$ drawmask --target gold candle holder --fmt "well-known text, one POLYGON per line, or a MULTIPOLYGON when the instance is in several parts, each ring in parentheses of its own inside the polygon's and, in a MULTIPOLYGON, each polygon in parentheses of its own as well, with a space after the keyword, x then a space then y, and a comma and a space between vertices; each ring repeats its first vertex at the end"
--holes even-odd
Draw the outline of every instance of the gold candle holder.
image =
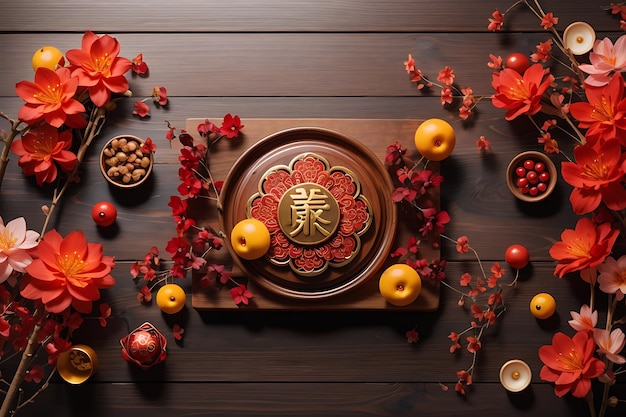
POLYGON ((94 375, 98 367, 98 356, 90 346, 78 344, 73 346, 67 351, 61 353, 58 358, 56 367, 59 374, 63 380, 71 384, 76 385, 86 382, 90 377, 94 375))
POLYGON ((500 368, 500 381, 504 388, 511 392, 519 392, 527 388, 531 381, 532 375, 530 367, 523 361, 515 359, 507 362, 500 368))

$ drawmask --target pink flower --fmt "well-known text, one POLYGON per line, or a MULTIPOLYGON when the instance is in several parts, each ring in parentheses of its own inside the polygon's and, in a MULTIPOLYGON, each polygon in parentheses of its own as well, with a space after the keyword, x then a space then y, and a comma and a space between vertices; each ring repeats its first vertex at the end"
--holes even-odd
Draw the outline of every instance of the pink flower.
POLYGON ((539 356, 544 365, 541 370, 540 375, 541 379, 555 383, 554 392, 560 398, 569 392, 575 397, 582 398, 591 390, 591 378, 597 377, 603 373, 605 368, 603 362, 593 356, 595 343, 589 332, 579 330, 572 339, 560 331, 553 336, 552 345, 544 345, 539 350, 539 356))
POLYGON ((594 339, 599 348, 597 352, 606 356, 607 359, 616 364, 622 364, 626 363, 626 358, 619 354, 625 346, 626 342, 625 336, 622 330, 617 328, 610 332, 605 329, 594 329, 594 339))
POLYGON ((469 245, 467 236, 461 236, 457 239, 456 246, 456 251, 459 253, 467 253, 469 250, 469 245))
POLYGON ((405 337, 407 338, 407 342, 413 344, 413 343, 417 343, 419 340, 419 336, 418 332, 414 329, 413 329, 406 331, 405 337))
POLYGON ((143 118, 144 117, 149 116, 149 112, 150 110, 148 106, 142 101, 137 101, 133 104, 134 108, 132 114, 138 115, 138 116, 143 118))
POLYGON ((593 313, 589 306, 585 304, 581 308, 579 313, 574 311, 570 311, 570 313, 572 320, 567 321, 573 329, 579 331, 593 331, 597 324, 598 318, 598 312, 594 310, 593 313))
POLYGON ((608 84, 610 80, 610 75, 614 72, 620 72, 626 68, 626 35, 623 35, 613 44, 607 36, 602 40, 596 40, 592 51, 589 56, 590 64, 582 64, 578 67, 589 75, 585 80, 586 84, 598 87, 608 84))
POLYGON ((616 294, 619 301, 622 300, 626 291, 626 255, 622 255, 617 261, 612 257, 607 257, 605 261, 597 267, 600 273, 598 277, 598 282, 600 286, 600 290, 608 294, 616 294))
POLYGON ((238 284, 237 286, 230 289, 230 292, 234 302, 237 305, 242 303, 246 306, 249 302, 249 300, 254 295, 250 292, 244 284, 238 284))
POLYGON ((39 233, 26 229, 26 224, 25 219, 21 217, 11 220, 5 226, 1 216, 0 218, 0 283, 6 281, 13 271, 21 272, 25 272, 25 269, 33 260, 29 252, 29 250, 37 246, 38 243, 39 233))

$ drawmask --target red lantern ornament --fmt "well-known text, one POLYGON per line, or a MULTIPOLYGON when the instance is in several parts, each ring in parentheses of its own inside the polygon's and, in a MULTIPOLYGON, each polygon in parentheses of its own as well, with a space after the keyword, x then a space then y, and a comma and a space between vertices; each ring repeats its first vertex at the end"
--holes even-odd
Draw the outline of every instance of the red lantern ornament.
POLYGON ((122 347, 122 356, 127 361, 136 364, 144 370, 164 361, 167 355, 166 348, 167 340, 150 322, 146 322, 119 341, 122 347))

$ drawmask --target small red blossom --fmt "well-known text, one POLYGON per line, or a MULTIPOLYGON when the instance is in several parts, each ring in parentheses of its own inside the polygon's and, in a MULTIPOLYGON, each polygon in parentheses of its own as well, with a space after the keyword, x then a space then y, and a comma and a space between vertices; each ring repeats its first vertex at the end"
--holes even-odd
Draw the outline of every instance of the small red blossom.
POLYGON ((141 303, 149 303, 152 299, 152 293, 149 288, 148 286, 143 286, 140 290, 140 291, 137 295, 137 300, 141 303))
POLYGON ((107 323, 107 319, 111 316, 112 312, 112 310, 109 304, 110 303, 105 302, 99 305, 100 314, 99 321, 99 322, 102 327, 106 327, 107 323))
POLYGON ((503 24, 504 16, 502 13, 501 14, 497 8, 492 14, 492 16, 489 20, 488 30, 492 31, 493 32, 500 31, 503 24))
POLYGON ((251 299, 253 295, 247 288, 245 284, 238 284, 237 286, 230 289, 230 292, 234 302, 237 305, 241 304, 248 305, 250 297, 251 299))
POLYGON ((136 57, 132 59, 132 71, 136 74, 142 76, 147 75, 149 69, 147 63, 143 60, 143 56, 140 52, 136 57))
POLYGON ((408 343, 413 344, 418 342, 419 340, 419 333, 414 329, 410 329, 412 330, 408 330, 405 335, 406 338, 408 343))
POLYGON ((494 306, 502 302, 502 295, 499 293, 491 293, 488 299, 488 305, 490 306, 494 306))
POLYGON ((457 238, 456 245, 456 251, 459 253, 467 253, 469 250, 469 241, 467 236, 459 236, 461 237, 457 238))
POLYGON ((465 272, 467 273, 463 273, 460 279, 460 285, 463 286, 469 286, 472 281, 472 277, 469 273, 465 272))
POLYGON ((446 66, 441 70, 439 72, 437 78, 437 80, 447 86, 451 86, 454 82, 455 77, 454 73, 454 69, 448 66, 446 66))
POLYGON ((182 340, 184 331, 186 331, 180 325, 176 324, 174 324, 173 329, 173 334, 175 339, 179 341, 182 340))
POLYGON ((144 154, 148 154, 156 151, 157 148, 155 143, 154 143, 150 137, 147 137, 141 147, 141 149, 144 154))
POLYGON ((24 375, 24 380, 27 382, 33 382, 37 384, 38 384, 43 380, 44 376, 45 376, 44 371, 42 366, 38 364, 35 364, 31 369, 27 371, 25 377, 24 375))
POLYGON ((488 67, 494 69, 498 70, 502 69, 503 60, 501 56, 496 56, 492 54, 489 54, 490 60, 487 64, 488 67))
POLYGON ((151 97, 152 95, 153 102, 161 106, 166 106, 168 103, 167 91, 165 87, 161 86, 162 87, 156 86, 154 86, 151 97))
POLYGON ((476 145, 479 152, 482 151, 488 151, 490 147, 490 143, 486 138, 485 136, 481 135, 477 141, 476 140, 476 145))
POLYGON ((549 12, 542 17, 541 22, 541 27, 542 25, 545 30, 551 29, 554 25, 558 24, 558 18, 554 17, 552 12, 549 12))
POLYGON ((440 102, 441 100, 441 105, 444 106, 446 104, 452 104, 453 100, 453 98, 452 91, 450 87, 447 86, 441 89, 441 97, 440 102))
POLYGON ((219 130, 220 133, 228 138, 233 138, 238 137, 239 133, 244 127, 241 123, 240 119, 238 115, 233 116, 229 113, 224 116, 222 124, 219 130))
POLYGON ((465 388, 466 384, 468 386, 472 384, 472 375, 466 371, 462 370, 457 372, 457 377, 459 378, 455 386, 455 391, 462 395, 466 394, 465 388))
POLYGON ((537 63, 541 62, 545 62, 551 57, 550 53, 552 49, 552 43, 553 43, 552 39, 548 39, 548 40, 544 42, 540 42, 536 47, 536 52, 530 55, 531 61, 537 63))
POLYGON ((560 151, 558 146, 558 142, 554 139, 553 140, 550 133, 545 133, 540 137, 538 139, 538 143, 543 144, 544 146, 544 151, 549 154, 558 154, 560 151))
POLYGON ((468 336, 466 339, 468 343, 467 348, 467 349, 470 353, 474 353, 478 352, 481 348, 482 344, 477 338, 472 336, 468 336))
POLYGON ((137 115, 142 118, 145 117, 149 116, 149 112, 150 110, 149 106, 144 103, 146 102, 140 101, 136 101, 133 105, 134 110, 133 110, 132 114, 137 115))

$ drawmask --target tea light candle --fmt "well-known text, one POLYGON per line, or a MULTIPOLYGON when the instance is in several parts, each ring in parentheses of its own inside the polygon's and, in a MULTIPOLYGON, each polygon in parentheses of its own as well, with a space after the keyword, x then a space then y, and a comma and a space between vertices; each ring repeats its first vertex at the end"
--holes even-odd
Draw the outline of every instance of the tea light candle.
POLYGON ((57 370, 62 379, 71 384, 76 385, 86 382, 96 371, 98 367, 98 359, 97 355, 93 349, 86 345, 82 345, 78 344, 73 346, 67 351, 61 353, 57 360, 57 370))
POLYGON ((565 48, 569 48, 574 55, 581 55, 590 51, 593 47, 596 37, 594 29, 586 22, 574 22, 567 27, 563 33, 563 41, 565 48))
POLYGON ((520 392, 530 385, 532 374, 530 367, 523 361, 515 359, 507 362, 500 368, 500 381, 504 388, 511 392, 520 392))

